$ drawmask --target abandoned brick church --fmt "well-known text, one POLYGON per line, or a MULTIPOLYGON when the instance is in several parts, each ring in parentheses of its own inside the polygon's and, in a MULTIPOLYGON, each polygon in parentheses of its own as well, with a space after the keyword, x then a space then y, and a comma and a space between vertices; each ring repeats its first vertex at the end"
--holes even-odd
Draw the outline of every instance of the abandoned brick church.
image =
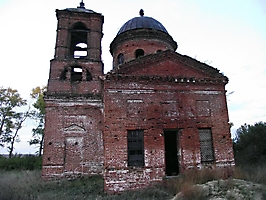
POLYGON ((193 168, 214 167, 229 167, 234 165, 234 160, 228 115, 225 86, 229 79, 213 67, 176 52, 177 44, 162 24, 153 18, 145 16, 141 9, 139 17, 132 18, 123 25, 110 45, 110 52, 113 58, 113 69, 104 75, 101 45, 103 34, 102 30, 104 19, 103 15, 85 8, 82 1, 79 7, 56 10, 58 24, 54 58, 51 61, 47 92, 45 96, 46 108, 46 117, 42 177, 47 178, 55 178, 101 174, 104 178, 104 187, 107 192, 117 192, 130 189, 140 188, 159 181, 169 176, 175 176, 184 171, 193 168))

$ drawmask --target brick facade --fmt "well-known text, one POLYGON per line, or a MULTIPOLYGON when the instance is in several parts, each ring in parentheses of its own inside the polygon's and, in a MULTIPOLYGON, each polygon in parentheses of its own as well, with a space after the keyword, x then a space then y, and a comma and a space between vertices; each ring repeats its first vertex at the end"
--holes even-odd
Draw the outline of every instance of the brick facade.
POLYGON ((103 75, 103 65, 101 59, 101 45, 103 16, 90 10, 77 8, 73 9, 57 10, 58 25, 55 57, 51 62, 50 73, 46 98, 46 113, 45 136, 43 163, 43 178, 57 178, 83 175, 102 174, 104 178, 104 184, 106 192, 119 192, 124 190, 140 188, 162 180, 166 176, 174 176, 190 168, 217 167, 229 167, 234 165, 234 161, 228 116, 225 89, 228 79, 216 69, 189 57, 175 52, 177 44, 168 33, 156 30, 144 29, 130 30, 117 35, 110 47, 110 51, 113 56, 113 70, 103 75), (75 58, 73 51, 81 49, 76 46, 78 42, 87 44, 85 56, 75 58), (82 40, 75 43, 76 33, 80 34, 82 40), (136 53, 139 49, 145 54, 138 57, 136 53), (123 54, 123 59, 119 60, 119 54, 123 54), (71 45, 75 49, 71 52, 71 45), (76 31, 76 27, 82 30, 76 31))
POLYGON ((103 122, 103 115, 102 88, 100 78, 103 74, 103 64, 101 58, 101 46, 103 15, 93 12, 78 12, 80 9, 66 9, 64 10, 56 10, 58 22, 55 52, 55 57, 51 61, 50 72, 47 92, 45 97, 46 107, 45 139, 44 144, 43 169, 43 177, 48 178, 58 178, 68 176, 75 176, 102 173, 104 160, 103 153, 103 122), (88 55, 79 58, 75 58, 74 52, 82 49, 77 45, 81 43, 87 44, 86 53, 88 55))

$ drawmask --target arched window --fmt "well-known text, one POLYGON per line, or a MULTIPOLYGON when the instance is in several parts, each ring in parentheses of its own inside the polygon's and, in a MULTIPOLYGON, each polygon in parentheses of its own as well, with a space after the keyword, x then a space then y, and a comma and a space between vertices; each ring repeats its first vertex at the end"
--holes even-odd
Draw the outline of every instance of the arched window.
POLYGON ((74 58, 83 58, 87 56, 87 33, 88 31, 84 24, 80 22, 79 22, 75 24, 71 30, 71 40, 70 49, 70 53, 73 57, 74 58))
POLYGON ((83 70, 81 66, 73 66, 71 67, 65 67, 65 69, 61 72, 60 76, 60 80, 65 81, 63 80, 67 80, 69 81, 68 77, 68 73, 70 73, 70 81, 73 82, 77 82, 85 80, 83 78, 83 76, 86 80, 87 81, 91 81, 93 79, 91 74, 88 69, 83 70))
POLYGON ((123 53, 120 53, 117 58, 117 62, 118 66, 119 64, 123 64, 124 62, 124 57, 123 53))
POLYGON ((135 58, 137 58, 141 56, 144 56, 144 50, 142 49, 137 49, 135 52, 135 58))

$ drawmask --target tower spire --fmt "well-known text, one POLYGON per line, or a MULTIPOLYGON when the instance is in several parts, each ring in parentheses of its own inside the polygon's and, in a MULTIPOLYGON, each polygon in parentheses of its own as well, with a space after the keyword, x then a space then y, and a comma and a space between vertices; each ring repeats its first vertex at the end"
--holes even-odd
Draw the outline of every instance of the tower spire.
POLYGON ((85 3, 83 3, 83 0, 81 0, 80 5, 80 6, 76 8, 84 8, 85 10, 85 3))

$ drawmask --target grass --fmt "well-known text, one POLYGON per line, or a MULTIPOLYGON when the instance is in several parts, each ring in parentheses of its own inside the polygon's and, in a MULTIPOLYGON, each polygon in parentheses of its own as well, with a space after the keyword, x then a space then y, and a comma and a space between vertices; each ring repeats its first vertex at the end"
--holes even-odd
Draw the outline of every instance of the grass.
POLYGON ((33 199, 54 199, 52 198, 61 199, 67 199, 64 197, 68 197, 68 199, 83 199, 84 196, 91 194, 92 199, 98 195, 103 193, 102 188, 102 181, 101 177, 93 177, 85 179, 78 179, 74 181, 45 181, 41 179, 41 170, 26 171, 2 171, 0 178, 0 185, 1 189, 0 194, 0 200, 21 199, 21 200, 26 199, 30 200, 33 199))
MULTIPOLYGON (((18 161, 16 157, 13 161, 8 160, 9 164, 6 164, 7 168, 0 169, 0 200, 14 200, 18 199, 23 200, 61 199, 68 200, 78 199, 117 200, 121 199, 132 200, 159 200, 172 199, 177 193, 182 192, 184 200, 201 200, 206 199, 206 191, 196 184, 202 184, 214 180, 222 180, 218 182, 218 189, 221 194, 224 194, 233 187, 235 183, 231 182, 233 178, 240 179, 262 184, 262 185, 266 186, 266 165, 256 166, 248 166, 236 167, 232 176, 232 177, 225 181, 220 179, 224 179, 224 170, 190 170, 172 179, 166 179, 162 182, 152 187, 141 190, 131 191, 127 191, 120 194, 112 195, 106 194, 103 189, 103 178, 100 176, 85 177, 74 180, 46 181, 41 179, 41 171, 33 158, 23 158, 18 161), (29 159, 33 159, 28 163, 36 163, 27 165, 30 166, 35 166, 34 170, 25 170, 25 166, 20 170, 11 170, 17 165, 16 163, 20 161, 25 164, 29 159), (11 165, 10 163, 15 163, 15 165, 11 165)), ((238 190, 245 190, 240 185, 238 190)), ((263 198, 266 197, 266 192, 263 192, 263 198)))
POLYGON ((45 181, 41 179, 41 170, 36 170, 30 171, 24 170, 22 171, 1 171, 0 178, 0 200, 15 200, 17 199, 24 200, 61 199, 68 200, 91 199, 106 200, 111 199, 109 200, 129 199, 127 200, 145 199, 149 200, 154 199, 154 200, 161 199, 170 199, 175 195, 162 184, 157 185, 153 187, 143 190, 125 192, 121 194, 113 195, 109 195, 103 192, 103 180, 101 176, 95 176, 83 178, 76 179, 71 181, 67 180, 55 181, 45 181))

